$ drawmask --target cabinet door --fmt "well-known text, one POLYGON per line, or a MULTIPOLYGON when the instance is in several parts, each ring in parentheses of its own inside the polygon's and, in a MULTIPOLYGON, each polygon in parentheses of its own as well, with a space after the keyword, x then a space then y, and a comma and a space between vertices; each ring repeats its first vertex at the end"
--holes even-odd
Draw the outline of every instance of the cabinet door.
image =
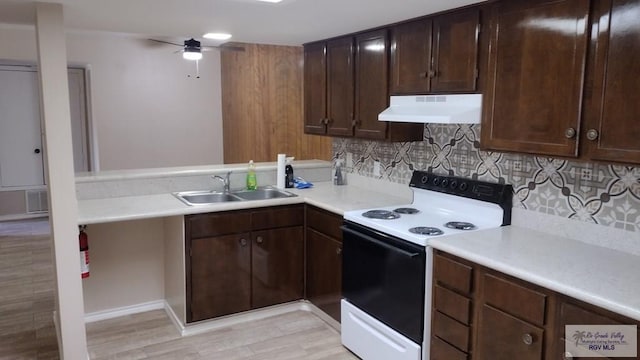
POLYGON ((304 129, 305 133, 314 134, 325 134, 326 130, 326 126, 324 122, 327 118, 326 114, 327 102, 326 55, 326 47, 324 42, 305 45, 304 50, 304 91, 305 121, 304 129))
POLYGON ((543 356, 542 344, 544 332, 543 330, 530 324, 485 304, 481 309, 480 320, 477 328, 478 336, 477 349, 473 359, 480 360, 510 360, 514 359, 525 360, 541 360, 543 356))
POLYGON ((433 55, 431 86, 431 92, 476 92, 476 81, 478 73, 478 53, 480 16, 479 9, 475 8, 467 11, 462 11, 436 17, 433 21, 433 55))
POLYGON ((328 122, 327 135, 348 136, 353 135, 353 128, 352 123, 354 116, 354 73, 353 38, 349 36, 327 42, 327 89, 328 97, 327 110, 328 122))
POLYGON ((424 19, 398 25, 392 28, 391 51, 391 93, 395 95, 416 94, 423 94, 429 92, 429 73, 431 62, 431 33, 432 23, 430 19, 424 19))
POLYGON ((258 308, 286 302, 301 299, 303 295, 304 270, 303 265, 304 249, 303 226, 292 227, 252 232, 252 254, 251 258, 252 270, 252 308, 258 308))
POLYGON ((386 139, 387 123, 378 121, 378 114, 387 108, 389 102, 388 87, 388 61, 387 30, 381 30, 360 35, 356 37, 356 83, 355 136, 359 138, 380 139, 386 139))
POLYGON ((241 234, 191 240, 190 274, 187 284, 190 308, 187 312, 187 323, 248 310, 250 309, 251 273, 250 233, 241 234))
POLYGON ((577 156, 577 140, 573 133, 577 133, 581 116, 581 104, 588 29, 589 0, 556 0, 536 1, 514 0, 497 2, 491 29, 488 81, 483 104, 484 113, 482 125, 482 146, 487 149, 513 151, 552 155, 577 156))
POLYGON ((341 243, 332 238, 318 232, 312 229, 307 229, 306 234, 306 256, 307 270, 306 293, 308 300, 335 319, 340 322, 340 308, 342 276, 342 247, 341 243))
POLYGON ((635 21, 630 20, 631 16, 640 14, 640 2, 633 0, 603 0, 597 2, 594 10, 593 33, 597 36, 593 48, 596 49, 589 74, 593 74, 593 92, 587 92, 586 123, 581 132, 582 139, 586 142, 587 157, 591 159, 615 161, 631 163, 640 163, 640 104, 636 96, 640 93, 640 38, 640 22, 636 16, 635 21))

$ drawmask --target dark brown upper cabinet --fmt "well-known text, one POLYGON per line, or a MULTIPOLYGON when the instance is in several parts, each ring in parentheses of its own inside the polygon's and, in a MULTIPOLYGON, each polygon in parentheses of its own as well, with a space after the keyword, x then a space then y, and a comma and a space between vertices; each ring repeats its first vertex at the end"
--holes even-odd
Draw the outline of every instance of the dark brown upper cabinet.
MULTIPOLYGON (((354 107, 354 51, 353 38, 348 36, 327 42, 327 94, 328 99, 327 110, 327 135, 344 136, 353 136, 354 107)), ((309 86, 316 86, 314 83, 309 86)))
POLYGON ((480 24, 480 9, 476 7, 429 18, 422 19, 397 25, 392 28, 391 51, 391 94, 397 95, 410 94, 465 92, 477 92, 479 38, 480 24))
POLYGON ((576 136, 580 125, 584 72, 587 52, 589 1, 577 0, 514 0, 496 2, 490 32, 489 75, 483 105, 484 112, 481 135, 482 146, 488 149, 565 156, 577 156, 576 136))
POLYGON ((327 110, 327 88, 326 43, 321 42, 306 45, 304 51, 304 111, 305 117, 304 128, 304 132, 308 134, 326 134, 327 110))
POLYGON ((640 0, 601 0, 594 3, 591 30, 592 35, 587 72, 587 85, 585 95, 585 110, 584 123, 580 130, 581 149, 583 156, 589 159, 640 164, 640 102, 637 97, 640 92, 640 32, 640 23, 637 16, 640 12, 640 0))
POLYGON ((359 138, 386 139, 387 123, 378 121, 378 114, 387 108, 389 102, 388 87, 388 41, 387 30, 385 29, 356 36, 355 40, 356 46, 356 55, 355 107, 354 126, 355 136, 359 138))
POLYGON ((384 29, 305 45, 305 133, 345 137, 351 137, 395 141, 418 141, 423 139, 423 124, 391 123, 378 121, 378 114, 388 106, 389 98, 388 90, 389 58, 388 31, 384 29), (319 98, 326 95, 326 103, 319 98))

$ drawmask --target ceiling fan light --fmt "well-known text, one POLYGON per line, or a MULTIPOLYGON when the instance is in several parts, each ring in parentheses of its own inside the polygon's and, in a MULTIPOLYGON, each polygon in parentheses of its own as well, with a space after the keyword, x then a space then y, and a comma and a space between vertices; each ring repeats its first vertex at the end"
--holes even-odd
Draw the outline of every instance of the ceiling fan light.
POLYGON ((221 40, 221 41, 230 39, 232 36, 231 34, 225 33, 207 33, 203 35, 203 38, 214 40, 221 40))
POLYGON ((185 50, 183 53, 183 58, 187 60, 198 60, 202 59, 202 52, 201 54, 200 50, 189 50, 185 49, 185 50))

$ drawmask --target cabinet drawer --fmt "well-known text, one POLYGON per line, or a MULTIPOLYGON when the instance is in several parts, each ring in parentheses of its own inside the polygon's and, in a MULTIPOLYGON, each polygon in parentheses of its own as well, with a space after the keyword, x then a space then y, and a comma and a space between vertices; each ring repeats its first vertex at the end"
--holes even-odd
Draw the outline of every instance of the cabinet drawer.
POLYGON ((467 360, 468 356, 467 354, 458 350, 454 347, 436 337, 432 337, 431 342, 431 351, 430 360, 467 360))
POLYGON ((524 287, 508 280, 497 277, 486 273, 483 277, 484 290, 483 288, 485 302, 497 308, 529 322, 541 326, 545 324, 545 315, 546 295, 542 293, 524 287))
POLYGON ((296 205, 292 206, 283 206, 271 208, 266 208, 262 210, 255 210, 251 212, 251 226, 252 230, 270 229, 283 227, 300 226, 304 224, 304 205, 296 205))
POLYGON ((439 255, 435 255, 434 262, 434 277, 436 281, 452 289, 468 294, 471 292, 472 282, 472 270, 471 266, 465 265, 452 259, 439 255))
POLYGON ((600 314, 590 311, 569 303, 562 303, 560 306, 560 323, 564 331, 564 325, 617 325, 621 323, 619 322, 600 314))
POLYGON ((458 348, 459 349, 466 352, 469 350, 469 339, 470 331, 469 327, 464 325, 453 319, 437 311, 434 311, 433 316, 433 334, 458 348))
POLYGON ((439 311, 455 319, 464 324, 469 325, 470 321, 471 307, 471 300, 449 290, 435 285, 435 295, 434 308, 439 311))
POLYGON ((190 215, 186 217, 187 238, 195 239, 197 238, 212 237, 230 234, 235 234, 250 231, 250 213, 246 211, 241 211, 237 212, 211 213, 206 214, 190 215))
POLYGON ((340 228, 343 222, 343 218, 340 216, 324 210, 311 206, 307 206, 306 215, 307 226, 321 233, 342 242, 342 232, 340 228))

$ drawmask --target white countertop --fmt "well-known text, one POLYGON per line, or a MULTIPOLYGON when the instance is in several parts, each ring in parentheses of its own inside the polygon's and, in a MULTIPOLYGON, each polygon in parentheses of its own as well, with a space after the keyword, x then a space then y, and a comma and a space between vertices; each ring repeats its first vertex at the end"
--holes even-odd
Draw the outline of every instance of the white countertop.
POLYGON ((342 186, 335 186, 330 182, 319 182, 309 189, 285 189, 298 195, 298 197, 267 200, 234 202, 219 203, 205 206, 188 206, 170 194, 119 197, 78 201, 78 223, 83 225, 150 218, 232 210, 292 204, 301 203, 307 203, 341 215, 346 211, 365 208, 407 204, 412 200, 405 197, 394 196, 352 185, 342 186))
POLYGON ((558 237, 545 233, 520 227, 507 226, 495 229, 477 231, 467 234, 460 234, 431 240, 429 245, 435 248, 532 283, 640 321, 640 257, 638 256, 565 238, 558 237))

